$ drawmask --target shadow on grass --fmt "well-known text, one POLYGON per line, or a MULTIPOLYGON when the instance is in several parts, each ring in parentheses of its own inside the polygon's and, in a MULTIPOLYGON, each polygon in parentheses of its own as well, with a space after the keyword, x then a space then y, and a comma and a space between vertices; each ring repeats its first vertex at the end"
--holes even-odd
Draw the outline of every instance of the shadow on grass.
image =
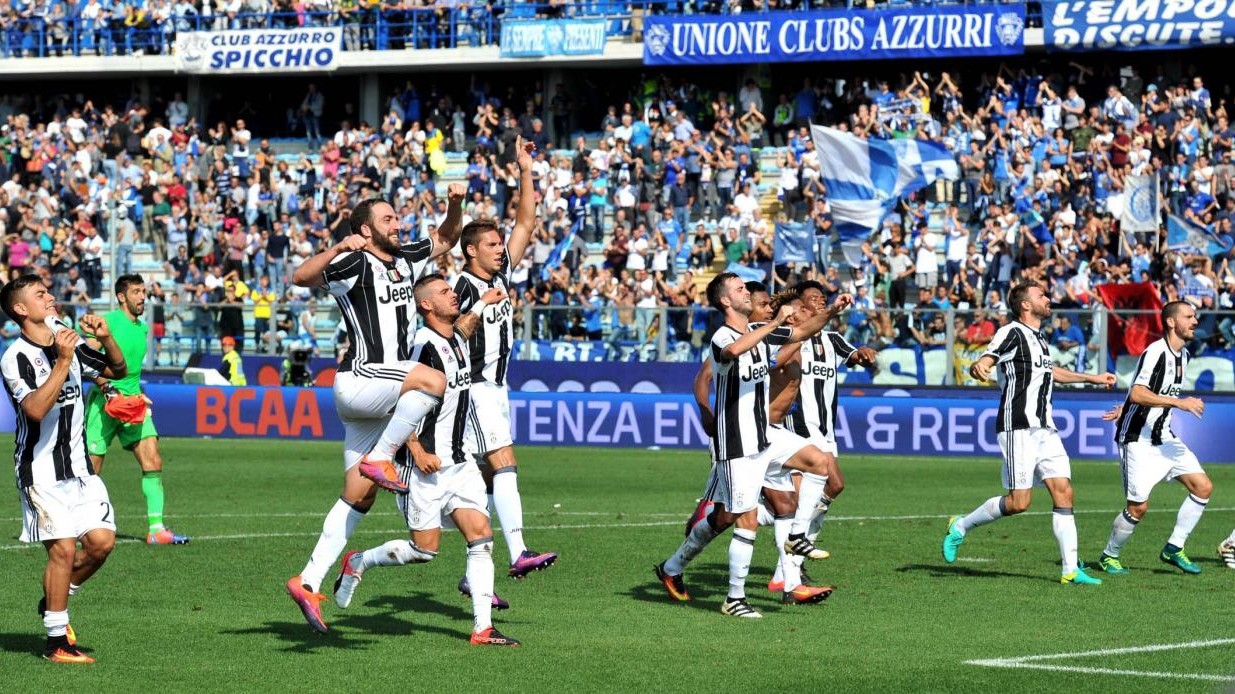
MULTIPOLYGON (((728 565, 710 564, 689 567, 684 576, 685 586, 692 599, 687 602, 678 602, 669 597, 667 591, 656 578, 650 566, 646 572, 646 580, 631 587, 624 595, 638 601, 719 613, 720 608, 728 594, 728 565)), ((765 596, 771 595, 765 589, 770 576, 768 572, 752 573, 747 578, 746 592, 748 599, 757 610, 766 613, 780 611, 779 594, 774 595, 775 600, 769 603, 765 596)))
POLYGON ((36 633, 0 633, 0 651, 41 657, 46 640, 46 636, 36 633))
POLYGON ((910 564, 896 568, 897 572, 902 573, 917 572, 926 573, 932 577, 953 577, 958 576, 980 578, 1021 578, 1035 580, 1047 580, 1051 578, 1050 574, 1033 575, 1013 572, 985 570, 969 566, 965 566, 930 564, 910 564))
POLYGON ((326 634, 320 634, 313 630, 303 621, 288 622, 280 621, 268 621, 262 625, 241 629, 224 630, 218 633, 222 635, 243 636, 272 636, 287 644, 283 651, 290 652, 310 653, 323 649, 353 648, 364 647, 376 642, 374 638, 366 638, 362 635, 341 633, 333 628, 326 634))

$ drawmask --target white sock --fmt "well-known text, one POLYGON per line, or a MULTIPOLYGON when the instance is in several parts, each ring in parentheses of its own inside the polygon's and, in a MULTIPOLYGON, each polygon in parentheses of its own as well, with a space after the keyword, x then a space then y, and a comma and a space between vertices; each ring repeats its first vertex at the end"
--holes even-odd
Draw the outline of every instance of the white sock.
POLYGON ((776 518, 772 511, 768 508, 766 504, 760 503, 757 507, 758 526, 768 526, 773 525, 776 518))
POLYGON ((80 590, 81 586, 76 584, 70 583, 68 592, 69 596, 73 596, 77 594, 80 590))
POLYGON ((1005 497, 992 497, 972 512, 958 521, 955 526, 963 535, 975 528, 992 522, 1005 515, 1003 506, 1005 497))
POLYGON ((807 535, 807 538, 813 543, 817 540, 833 500, 825 494, 821 497, 820 501, 813 510, 807 535))
POLYGON ((522 537, 523 514, 517 481, 517 466, 493 471, 493 493, 491 497, 491 503, 498 517, 511 559, 513 564, 527 548, 522 537))
POLYGON ((1168 542, 1169 544, 1182 549, 1189 536, 1198 523, 1208 503, 1208 499, 1201 499, 1190 493, 1187 498, 1183 501, 1178 512, 1175 526, 1168 542))
POLYGON ((1072 508, 1054 508, 1052 514, 1052 527, 1058 543, 1061 555, 1061 563, 1063 576, 1069 574, 1076 570, 1078 565, 1077 531, 1072 508))
POLYGON ((494 591, 494 568, 492 556, 493 546, 493 537, 486 537, 468 544, 466 566, 466 575, 471 594, 475 633, 491 627, 492 598, 494 591))
POLYGON ((301 573, 302 582, 314 593, 319 592, 320 585, 326 574, 343 551, 356 526, 365 513, 356 509, 340 498, 335 503, 324 520, 321 534, 308 562, 301 573))
POLYGON ((745 598, 745 583, 749 570, 754 548, 755 532, 734 527, 733 536, 729 548, 729 578, 730 586, 728 596, 729 600, 745 598))
POLYGON ((408 438, 425 416, 440 404, 440 399, 423 391, 413 390, 402 394, 398 400, 390 420, 377 444, 369 454, 371 460, 391 460, 406 445, 408 438))
POLYGON ((784 590, 789 591, 801 585, 800 570, 791 560, 792 555, 785 553, 784 546, 788 539, 794 522, 794 518, 776 518, 773 524, 775 540, 777 547, 779 562, 778 560, 777 572, 784 580, 784 590))
POLYGON ((802 473, 798 495, 798 503, 793 522, 792 534, 806 534, 810 529, 811 520, 816 506, 822 499, 827 477, 809 473, 802 473))
POLYGON ((425 563, 435 557, 436 553, 417 547, 409 540, 393 540, 365 551, 359 555, 359 561, 353 564, 353 569, 362 574, 366 569, 378 566, 399 566, 411 563, 425 563))
POLYGON ((69 624, 69 615, 67 610, 54 612, 49 610, 44 612, 43 621, 48 637, 61 637, 66 635, 67 627, 69 624))
POLYGON ((710 519, 704 518, 701 522, 697 523, 681 545, 664 564, 664 570, 671 575, 679 575, 683 573, 687 564, 691 561, 712 541, 720 534, 713 527, 710 519))
POLYGON ((1227 540, 1228 543, 1235 544, 1235 529, 1233 529, 1231 534, 1230 535, 1227 540))
POLYGON ((1125 509, 1114 519, 1110 536, 1104 552, 1108 557, 1119 557, 1121 549, 1131 537, 1139 520, 1134 517, 1125 509))

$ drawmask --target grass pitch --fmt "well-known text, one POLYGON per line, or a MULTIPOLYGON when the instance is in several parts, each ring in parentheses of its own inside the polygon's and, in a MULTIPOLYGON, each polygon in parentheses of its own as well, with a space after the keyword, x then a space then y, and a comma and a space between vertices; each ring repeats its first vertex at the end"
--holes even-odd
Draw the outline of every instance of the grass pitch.
MULTIPOLYGON (((461 538, 448 533, 433 564, 369 570, 350 609, 324 608, 331 635, 312 633, 282 589, 284 581, 301 569, 340 486, 340 443, 165 439, 163 443, 169 526, 194 538, 188 547, 147 547, 138 470, 130 455, 114 447, 104 474, 118 515, 121 541, 109 562, 70 604, 73 625, 99 662, 89 667, 57 666, 41 661, 42 625, 35 614, 45 553, 18 543, 20 509, 15 491, 4 494, 0 565, 8 589, 0 595, 0 672, 23 691, 376 691, 734 691, 1063 691, 1068 690, 1215 691, 1235 685, 1235 609, 1230 598, 1235 576, 1214 558, 1214 549, 1235 523, 1235 466, 1209 466, 1217 490, 1187 549, 1205 568, 1202 576, 1184 576, 1156 560, 1185 491, 1177 485, 1162 485, 1122 558, 1134 573, 1092 588, 1060 585, 1046 492, 1038 492, 1031 513, 973 531, 951 567, 938 554, 946 519, 999 492, 997 460, 843 457, 848 489, 834 506, 820 542, 834 557, 808 567, 816 578, 839 586, 832 599, 819 606, 783 607, 765 589, 775 558, 770 528, 761 530, 747 590, 765 619, 757 621, 729 619, 718 612, 726 587, 726 537, 715 542, 686 573, 693 603, 671 604, 650 570, 674 549, 707 473, 707 457, 699 452, 523 448, 519 451, 526 538, 532 547, 560 552, 559 565, 519 583, 501 576, 507 549, 497 534, 498 590, 514 607, 494 615, 501 630, 525 642, 520 650, 469 647, 470 605, 454 591, 465 561, 461 538)), ((1112 461, 1073 463, 1082 560, 1095 562, 1122 501, 1118 466, 1112 461)), ((406 534, 390 495, 384 495, 349 544, 360 550, 406 534)))

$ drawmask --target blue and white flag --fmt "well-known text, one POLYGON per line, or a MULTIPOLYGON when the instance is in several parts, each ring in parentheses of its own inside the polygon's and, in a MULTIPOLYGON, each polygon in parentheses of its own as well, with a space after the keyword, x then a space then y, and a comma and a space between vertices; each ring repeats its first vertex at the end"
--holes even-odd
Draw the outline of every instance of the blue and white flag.
POLYGON ((812 136, 820 156, 821 180, 827 188, 827 196, 835 227, 842 243, 859 244, 878 228, 898 198, 934 183, 938 179, 959 180, 959 167, 953 154, 942 143, 908 139, 885 140, 860 138, 838 129, 812 125, 812 136))
POLYGON ((1134 175, 1126 177, 1124 187, 1124 203, 1120 218, 1120 228, 1124 233, 1157 232, 1160 225, 1159 191, 1158 176, 1154 175, 1134 175))
POLYGON ((725 268, 725 272, 732 273, 736 275, 745 282, 752 281, 763 282, 767 274, 762 270, 747 266, 737 262, 732 262, 725 268))
POLYGON ((1175 215, 1169 215, 1167 223, 1167 249, 1194 254, 1203 254, 1211 257, 1223 253, 1231 248, 1231 239, 1221 236, 1206 228, 1195 224, 1185 218, 1175 215))
POLYGON ((552 249, 541 269, 541 281, 547 281, 551 274, 552 270, 556 269, 562 262, 567 252, 570 248, 576 237, 576 232, 583 226, 582 219, 573 224, 570 229, 560 242, 552 249))
POLYGON ((793 263, 812 263, 814 259, 812 238, 813 234, 812 226, 804 223, 796 222, 778 222, 775 226, 773 262, 778 265, 793 263))

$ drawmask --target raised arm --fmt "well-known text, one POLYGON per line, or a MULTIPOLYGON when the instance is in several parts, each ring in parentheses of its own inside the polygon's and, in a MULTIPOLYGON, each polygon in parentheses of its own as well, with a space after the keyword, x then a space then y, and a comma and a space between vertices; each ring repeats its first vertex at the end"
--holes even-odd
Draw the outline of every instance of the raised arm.
POLYGON ((462 220, 463 202, 466 195, 466 187, 463 183, 455 182, 448 185, 447 191, 448 207, 446 217, 432 236, 433 246, 430 258, 434 258, 450 252, 458 242, 462 232, 462 220))
POLYGON ((796 326, 793 327, 793 334, 791 340, 802 341, 818 333, 834 318, 850 306, 853 301, 852 295, 841 294, 832 305, 796 326))
POLYGON ((357 234, 352 234, 330 248, 307 259, 293 272, 292 281, 296 286, 312 288, 319 288, 325 284, 325 270, 332 260, 344 252, 359 251, 363 249, 367 242, 365 238, 357 234))
POLYGON ((532 231, 535 224, 536 202, 536 194, 532 171, 534 161, 531 154, 532 143, 525 141, 519 136, 516 140, 516 160, 520 173, 519 190, 520 194, 514 227, 507 242, 508 263, 512 267, 522 260, 530 243, 532 231))
POLYGON ((788 318, 794 314, 794 307, 786 305, 782 307, 774 319, 757 328, 742 335, 733 342, 724 347, 720 353, 720 357, 727 361, 732 361, 754 348, 779 328, 783 326, 788 318))
POLYGON ((1086 383, 1102 386, 1108 388, 1112 387, 1116 381, 1116 377, 1112 373, 1093 374, 1089 374, 1073 371, 1059 367, 1053 367, 1052 374, 1054 381, 1061 384, 1086 383))

